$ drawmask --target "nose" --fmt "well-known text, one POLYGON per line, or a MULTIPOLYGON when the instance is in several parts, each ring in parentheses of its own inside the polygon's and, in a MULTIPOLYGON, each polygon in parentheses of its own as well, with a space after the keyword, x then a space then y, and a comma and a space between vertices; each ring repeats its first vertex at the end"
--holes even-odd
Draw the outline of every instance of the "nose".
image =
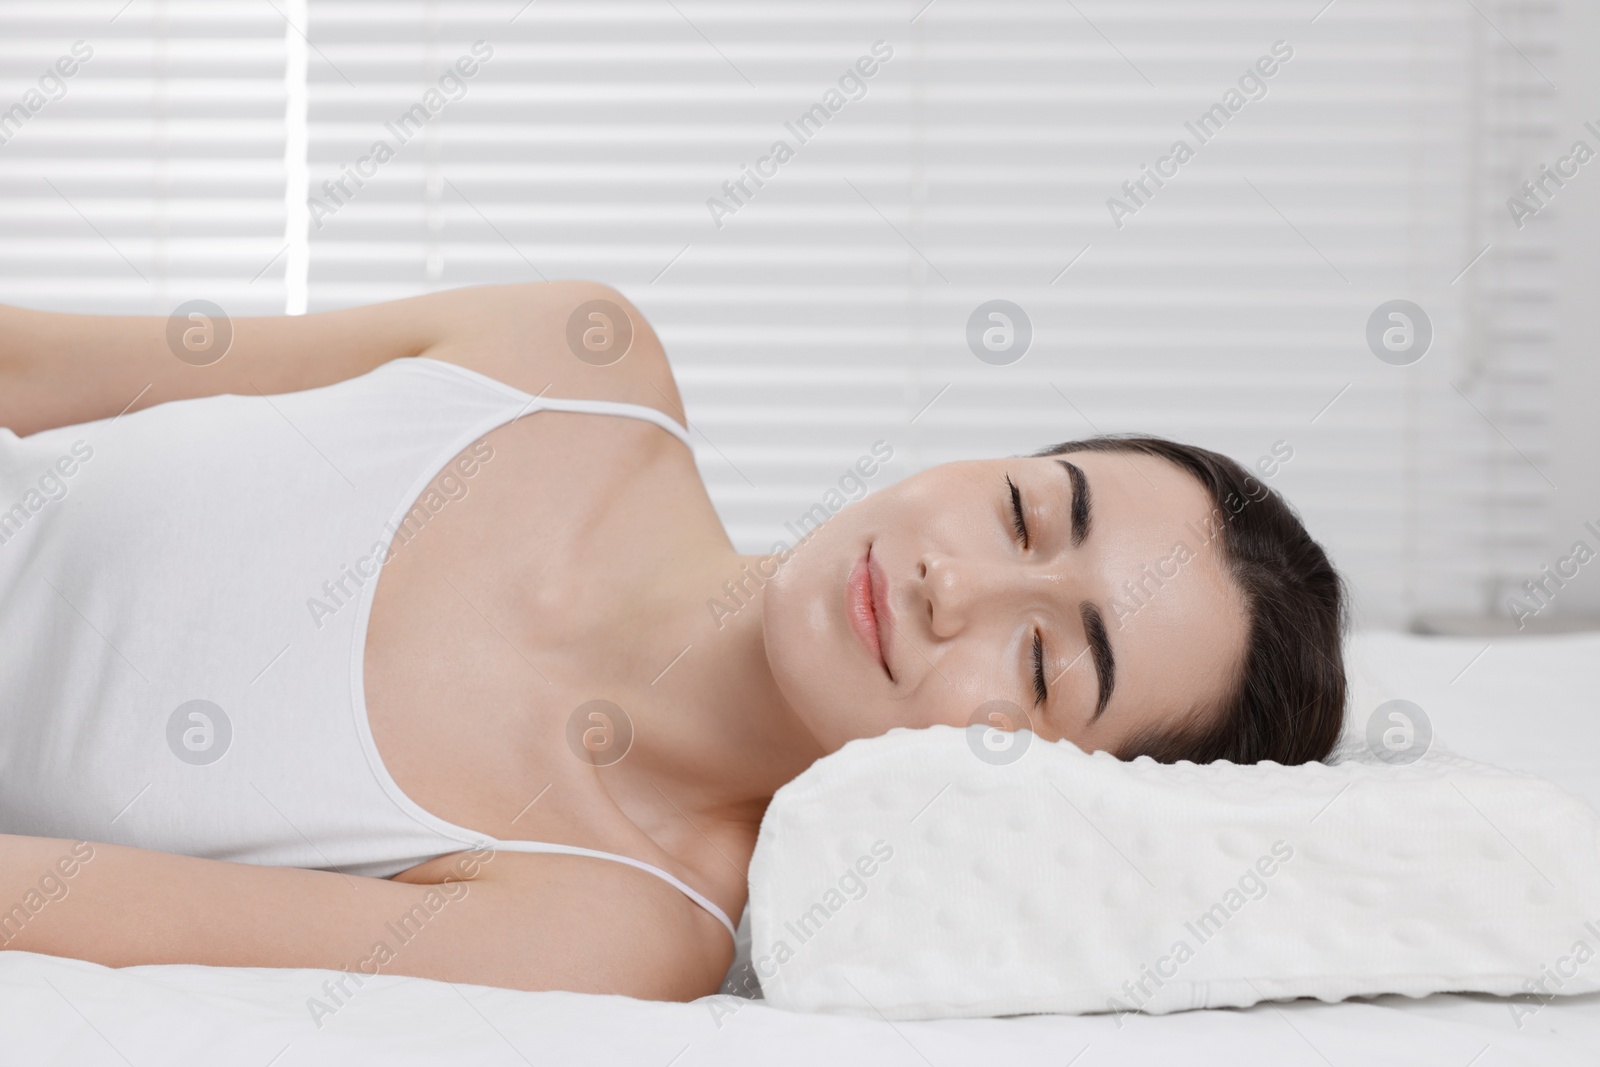
POLYGON ((981 561, 928 552, 918 560, 918 593, 923 601, 932 635, 942 640, 956 636, 983 614, 998 605, 1006 605, 1012 609, 1023 608, 1030 597, 1043 593, 1046 586, 1055 586, 1057 575, 1031 572, 1014 561, 981 561))

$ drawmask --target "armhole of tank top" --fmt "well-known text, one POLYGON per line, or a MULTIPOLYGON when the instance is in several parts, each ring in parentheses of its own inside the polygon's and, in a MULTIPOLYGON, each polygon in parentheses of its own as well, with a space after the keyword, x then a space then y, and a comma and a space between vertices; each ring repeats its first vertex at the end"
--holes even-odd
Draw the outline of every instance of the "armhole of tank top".
POLYGON ((509 384, 457 363, 423 355, 419 355, 392 360, 389 365, 432 367, 449 375, 474 382, 516 399, 528 401, 537 399, 534 395, 509 384))
POLYGON ((511 840, 489 839, 488 848, 525 853, 573 855, 610 861, 632 867, 653 875, 674 888, 713 917, 737 940, 737 926, 716 903, 671 873, 650 863, 621 854, 577 846, 527 840, 511 840))
POLYGON ((543 410, 629 417, 655 424, 679 439, 693 454, 693 445, 685 428, 663 412, 647 405, 614 400, 557 398, 531 394, 480 372, 453 362, 426 356, 415 356, 391 362, 429 365, 461 378, 472 381, 524 402, 525 408, 517 417, 543 410))

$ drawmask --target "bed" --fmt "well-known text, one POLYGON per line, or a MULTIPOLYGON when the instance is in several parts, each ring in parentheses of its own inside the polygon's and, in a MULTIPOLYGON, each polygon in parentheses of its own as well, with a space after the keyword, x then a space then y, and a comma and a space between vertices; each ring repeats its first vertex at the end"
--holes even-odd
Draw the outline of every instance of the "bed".
MULTIPOLYGON (((1485 1067, 1516 1063, 1600 1065, 1600 994, 1539 1000, 1446 993, 1419 999, 1389 996, 1330 1004, 1308 1000, 1160 1016, 1047 1016, 912 1022, 795 1014, 727 994, 679 1005, 562 993, 526 993, 390 976, 370 981, 317 1025, 306 1004, 336 972, 175 966, 112 969, 20 951, 0 954, 0 1064, 238 1063, 277 1067, 376 1061, 391 1063, 637 1063, 665 1067, 728 1063, 1039 1064, 1076 1067, 1111 1064, 1431 1065, 1485 1067)), ((1351 642, 1352 730, 1365 729, 1365 715, 1389 698, 1406 698, 1425 708, 1440 742, 1465 756, 1543 775, 1600 808, 1600 635, 1497 639, 1430 638, 1366 632, 1351 642)))

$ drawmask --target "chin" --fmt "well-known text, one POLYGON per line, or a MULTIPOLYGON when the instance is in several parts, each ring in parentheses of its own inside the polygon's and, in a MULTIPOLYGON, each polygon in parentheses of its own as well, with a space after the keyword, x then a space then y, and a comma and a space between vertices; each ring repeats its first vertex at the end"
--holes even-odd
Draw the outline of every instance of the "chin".
POLYGON ((781 695, 816 739, 830 752, 856 737, 872 735, 861 727, 873 684, 885 682, 878 667, 872 664, 846 621, 844 601, 846 579, 857 558, 856 540, 864 553, 868 539, 846 510, 812 533, 810 537, 798 545, 765 584, 762 606, 765 654, 781 695))

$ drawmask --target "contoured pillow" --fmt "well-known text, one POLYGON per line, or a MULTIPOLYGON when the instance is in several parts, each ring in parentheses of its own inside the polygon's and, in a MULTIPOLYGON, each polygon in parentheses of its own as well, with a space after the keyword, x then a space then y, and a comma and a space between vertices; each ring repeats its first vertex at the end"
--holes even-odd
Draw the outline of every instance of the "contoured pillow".
POLYGON ((1330 1001, 1361 995, 1473 991, 1535 995, 1513 1005, 1532 1015, 1551 996, 1600 990, 1600 812, 1542 779, 1434 752, 1399 768, 1378 762, 1299 766, 1128 762, 1033 737, 1014 763, 985 758, 983 729, 940 726, 851 742, 778 791, 766 813, 750 868, 753 966, 769 1003, 790 1009, 909 1019, 1037 1013, 1166 1012, 1308 996, 1330 1001))

